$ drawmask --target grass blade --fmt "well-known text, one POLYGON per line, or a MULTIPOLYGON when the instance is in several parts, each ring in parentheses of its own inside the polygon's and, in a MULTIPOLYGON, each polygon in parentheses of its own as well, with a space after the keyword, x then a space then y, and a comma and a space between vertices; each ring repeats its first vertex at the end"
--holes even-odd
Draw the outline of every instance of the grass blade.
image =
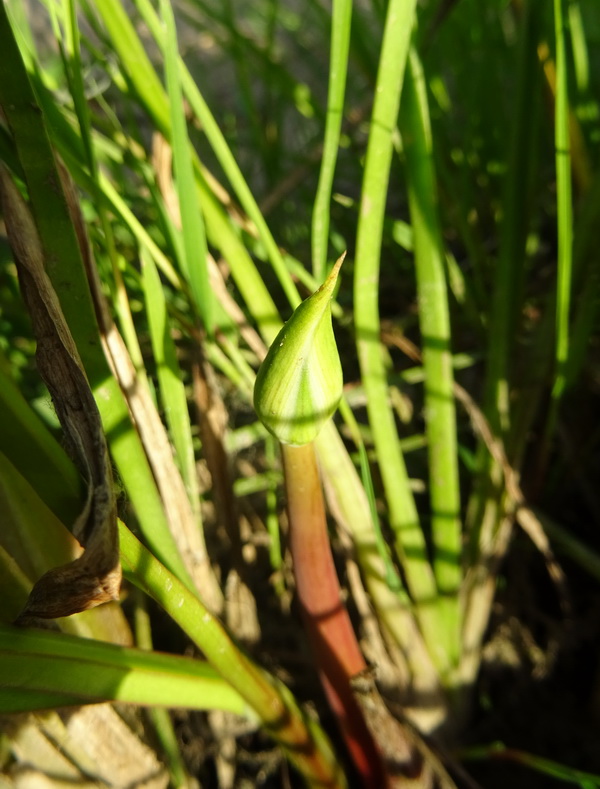
POLYGON ((357 236, 354 286, 356 336, 358 355, 365 389, 370 423, 398 550, 402 559, 410 592, 416 602, 431 602, 436 596, 435 582, 428 561, 425 543, 399 443, 394 417, 388 401, 388 393, 379 336, 378 289, 381 239, 392 151, 392 130, 396 127, 401 91, 413 20, 415 2, 404 3, 394 0, 389 4, 364 171, 360 217, 357 236))
POLYGON ((410 51, 400 118, 403 137, 409 204, 413 230, 419 311, 419 322, 423 347, 423 366, 425 374, 425 414, 429 464, 429 484, 432 515, 431 524, 433 552, 433 565, 437 586, 446 613, 443 618, 448 665, 457 665, 460 652, 460 629, 461 619, 459 599, 462 577, 461 564, 462 560, 456 424, 447 286, 437 205, 437 193, 433 161, 431 132, 424 74, 415 50, 410 51))
POLYGON ((321 167, 312 216, 312 262, 313 274, 318 283, 325 279, 327 258, 331 193, 342 124, 352 13, 352 0, 334 0, 332 7, 331 30, 331 49, 327 111, 321 167))
POLYGON ((556 165, 557 214, 558 232, 558 270, 556 312, 556 334, 554 383, 552 387, 550 413, 547 420, 545 440, 549 441, 554 432, 560 402, 566 386, 567 378, 567 366, 569 359, 569 335, 571 292, 573 219, 569 119, 569 105, 566 54, 566 5, 563 0, 554 0, 554 10, 556 53, 555 151, 556 165))
POLYGON ((175 22, 170 0, 161 0, 160 9, 165 31, 165 69, 168 101, 170 110, 171 142, 174 159, 174 166, 183 238, 183 252, 182 267, 188 279, 196 308, 209 335, 213 333, 214 319, 214 310, 212 290, 209 285, 208 267, 207 262, 208 252, 204 222, 195 183, 190 145, 186 125, 179 71, 179 60, 175 22))
POLYGON ((162 400, 178 463, 199 528, 201 528, 201 518, 198 483, 187 400, 175 346, 171 334, 171 329, 161 282, 154 262, 149 255, 141 254, 143 282, 150 335, 162 400))
POLYGON ((0 710, 14 712, 29 709, 46 709, 65 704, 97 703, 103 701, 119 701, 148 706, 153 705, 199 709, 221 709, 245 716, 252 713, 237 692, 221 678, 216 670, 204 662, 55 633, 22 629, 0 624, 0 672, 4 678, 0 690, 0 710), (23 685, 27 691, 20 697, 23 685))
POLYGON ((0 10, 0 46, 5 55, 0 59, 0 100, 13 133, 15 144, 27 184, 33 213, 47 258, 55 263, 48 270, 76 344, 98 406, 113 458, 127 487, 147 539, 157 553, 183 578, 187 575, 168 528, 154 481, 139 439, 131 424, 128 409, 119 386, 109 370, 102 348, 80 250, 70 217, 43 117, 30 83, 3 5, 0 10))
POLYGON ((5 453, 17 470, 26 477, 32 486, 55 514, 66 523, 72 523, 79 514, 83 497, 83 482, 78 472, 64 451, 26 401, 4 368, 4 359, 0 356, 0 452, 5 453))
MULTIPOLYGON (((128 17, 118 0, 96 0, 96 6, 106 26, 115 49, 141 100, 161 132, 170 140, 170 127, 168 106, 164 90, 142 46, 128 17)), ((249 189, 233 156, 207 105, 189 73, 180 61, 182 85, 190 104, 200 121, 219 161, 239 197, 244 208, 257 227, 267 250, 274 269, 291 306, 295 307, 301 299, 285 266, 280 252, 249 189)), ((223 231, 232 236, 231 228, 220 219, 218 228, 212 228, 212 220, 217 209, 214 196, 209 194, 205 183, 200 182, 208 239, 223 251, 224 256, 229 257, 222 247, 223 231), (212 203, 209 217, 208 201, 212 203)), ((165 49, 165 37, 156 13, 147 0, 137 0, 137 6, 160 48, 165 49)), ((254 269, 254 265, 248 256, 248 264, 254 269)), ((197 179, 200 173, 195 161, 197 179)), ((260 300, 253 303, 261 304, 260 300)))

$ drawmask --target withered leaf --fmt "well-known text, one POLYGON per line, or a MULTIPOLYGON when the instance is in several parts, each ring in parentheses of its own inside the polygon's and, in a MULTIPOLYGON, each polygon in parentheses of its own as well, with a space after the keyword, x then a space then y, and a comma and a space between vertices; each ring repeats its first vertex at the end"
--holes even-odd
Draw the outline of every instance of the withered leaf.
POLYGON ((9 241, 13 251, 24 301, 31 318, 37 343, 36 360, 39 373, 47 386, 64 433, 66 446, 87 483, 87 496, 83 509, 71 531, 85 549, 74 562, 47 571, 35 584, 17 622, 24 625, 36 618, 53 618, 67 616, 118 598, 121 576, 115 503, 110 462, 99 413, 71 333, 64 317, 57 295, 45 270, 43 249, 35 223, 27 206, 6 169, 2 167, 0 171, 0 195, 9 241))

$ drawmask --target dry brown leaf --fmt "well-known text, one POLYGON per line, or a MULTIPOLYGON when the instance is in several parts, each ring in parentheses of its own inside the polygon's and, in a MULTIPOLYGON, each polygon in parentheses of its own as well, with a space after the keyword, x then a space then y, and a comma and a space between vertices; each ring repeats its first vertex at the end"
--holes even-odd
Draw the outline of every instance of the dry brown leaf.
POLYGON ((75 561, 47 572, 34 585, 27 602, 17 621, 23 625, 32 619, 64 617, 118 598, 121 578, 116 513, 110 462, 99 414, 74 342, 55 291, 45 269, 43 252, 36 226, 28 208, 5 168, 0 170, 0 192, 7 231, 17 267, 24 301, 30 314, 37 343, 36 358, 38 370, 50 392, 58 418, 64 431, 67 448, 87 482, 87 498, 82 512, 71 529, 85 550, 75 561))

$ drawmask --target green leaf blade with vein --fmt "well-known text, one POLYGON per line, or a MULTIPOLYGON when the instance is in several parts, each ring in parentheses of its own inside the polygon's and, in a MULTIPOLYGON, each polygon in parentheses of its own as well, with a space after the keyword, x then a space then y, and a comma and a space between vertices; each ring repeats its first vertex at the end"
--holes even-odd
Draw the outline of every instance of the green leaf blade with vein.
POLYGON ((190 709, 220 709, 244 716, 253 715, 244 701, 207 663, 192 659, 125 647, 43 631, 32 631, 0 625, 0 674, 3 678, 0 688, 0 712, 19 712, 36 709, 45 709, 66 704, 97 703, 103 701, 118 701, 147 706, 183 707, 190 709))

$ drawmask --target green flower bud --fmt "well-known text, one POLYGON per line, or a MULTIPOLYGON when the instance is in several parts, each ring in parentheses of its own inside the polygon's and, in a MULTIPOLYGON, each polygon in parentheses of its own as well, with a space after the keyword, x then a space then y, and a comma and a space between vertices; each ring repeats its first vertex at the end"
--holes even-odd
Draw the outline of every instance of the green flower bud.
POLYGON ((258 372, 254 390, 254 404, 258 415, 264 425, 282 444, 303 445, 313 441, 326 421, 333 415, 341 398, 343 385, 342 370, 332 326, 330 304, 340 267, 345 256, 345 252, 336 263, 326 281, 315 293, 300 304, 274 340, 258 372))

